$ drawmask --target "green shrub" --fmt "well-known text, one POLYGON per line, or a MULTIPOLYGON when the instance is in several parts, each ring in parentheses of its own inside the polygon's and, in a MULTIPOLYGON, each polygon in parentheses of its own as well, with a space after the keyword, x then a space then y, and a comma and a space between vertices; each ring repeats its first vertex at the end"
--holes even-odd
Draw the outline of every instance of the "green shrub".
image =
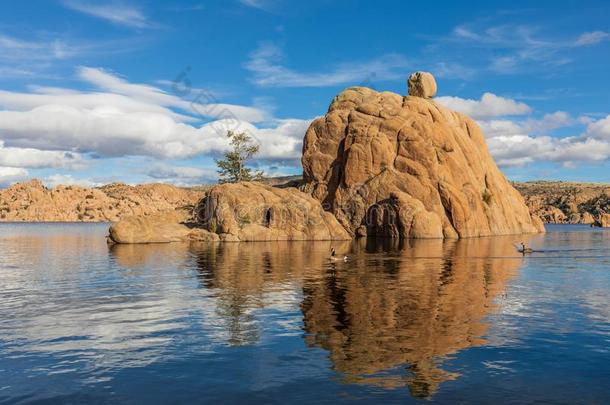
POLYGON ((492 201, 493 196, 492 196, 491 192, 487 189, 485 189, 482 193, 482 199, 485 204, 489 205, 492 201))

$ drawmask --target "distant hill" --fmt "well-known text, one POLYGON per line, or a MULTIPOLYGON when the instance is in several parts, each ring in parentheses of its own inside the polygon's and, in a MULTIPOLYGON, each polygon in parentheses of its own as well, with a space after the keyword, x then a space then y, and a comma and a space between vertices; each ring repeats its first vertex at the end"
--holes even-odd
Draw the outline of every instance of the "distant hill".
POLYGON ((117 221, 126 216, 137 215, 148 215, 158 212, 173 210, 179 207, 193 205, 204 195, 202 191, 191 190, 165 184, 147 184, 132 186, 121 183, 113 183, 101 187, 91 188, 67 185, 61 185, 54 188, 46 188, 41 181, 36 179, 16 184, 6 189, 0 191, 0 221, 48 222, 94 222, 117 221))
POLYGON ((532 182, 513 182, 514 187, 521 192, 531 212, 539 217, 546 223, 556 223, 589 224, 597 222, 601 224, 607 221, 606 217, 610 212, 610 184, 551 181, 536 181, 532 182))

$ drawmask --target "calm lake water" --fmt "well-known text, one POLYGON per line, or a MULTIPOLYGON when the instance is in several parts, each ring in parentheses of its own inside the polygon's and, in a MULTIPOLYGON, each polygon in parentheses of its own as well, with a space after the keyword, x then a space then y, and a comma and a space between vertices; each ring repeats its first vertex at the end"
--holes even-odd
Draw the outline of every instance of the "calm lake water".
POLYGON ((170 244, 108 247, 105 242, 106 224, 0 224, 0 403, 217 403, 329 403, 352 402, 406 403, 610 403, 610 232, 581 226, 550 226, 546 235, 525 237, 526 242, 542 251, 522 258, 513 246, 521 237, 498 237, 446 242, 430 241, 332 243, 338 252, 350 255, 349 262, 329 262, 330 243, 170 244))

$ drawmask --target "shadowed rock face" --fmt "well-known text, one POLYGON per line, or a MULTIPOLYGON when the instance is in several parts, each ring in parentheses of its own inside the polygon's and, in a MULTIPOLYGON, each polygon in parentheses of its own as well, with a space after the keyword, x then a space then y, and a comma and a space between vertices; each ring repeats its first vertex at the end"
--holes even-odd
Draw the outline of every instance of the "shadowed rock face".
POLYGON ((369 88, 355 87, 344 91, 335 98, 325 116, 314 120, 306 134, 303 147, 304 191, 309 192, 325 206, 352 235, 397 236, 405 238, 454 238, 543 232, 544 228, 538 218, 533 218, 519 193, 508 182, 493 161, 478 125, 465 115, 449 110, 426 98, 409 96, 405 97, 389 92, 377 92, 369 88))

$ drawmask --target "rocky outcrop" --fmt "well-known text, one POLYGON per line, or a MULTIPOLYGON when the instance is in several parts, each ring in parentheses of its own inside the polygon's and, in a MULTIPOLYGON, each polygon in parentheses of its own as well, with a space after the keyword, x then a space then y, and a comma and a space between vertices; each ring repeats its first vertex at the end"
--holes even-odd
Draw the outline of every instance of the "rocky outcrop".
POLYGON ((197 222, 210 231, 219 235, 222 241, 265 241, 288 240, 344 240, 352 238, 331 213, 324 211, 319 201, 294 188, 279 188, 259 183, 224 184, 213 187, 197 207, 197 222))
MULTIPOLYGON (((494 163, 478 125, 468 117, 438 105, 431 98, 436 94, 436 84, 432 75, 425 72, 417 72, 410 76, 408 83, 410 96, 405 97, 389 92, 380 93, 364 87, 349 88, 338 95, 332 103, 327 114, 313 122, 305 135, 302 160, 304 175, 300 192, 291 180, 275 187, 259 183, 222 184, 211 188, 197 206, 194 222, 199 229, 203 229, 225 241, 343 240, 356 236, 403 238, 457 238, 543 232, 545 228, 539 218, 532 217, 522 197, 505 178, 494 163)), ((155 241, 154 228, 163 226, 163 241, 192 239, 193 233, 182 226, 168 225, 166 219, 158 220, 132 218, 114 226, 110 237, 116 241, 124 240, 155 241), (111 235, 120 231, 129 236, 123 239, 111 235), (140 238, 135 235, 139 231, 143 233, 140 238)), ((197 237, 211 239, 208 233, 197 237)))
MULTIPOLYGON (((369 88, 352 87, 335 97, 326 115, 315 120, 308 129, 304 141, 302 162, 304 171, 303 190, 311 194, 323 204, 352 235, 413 238, 457 238, 496 235, 543 232, 543 225, 537 217, 532 217, 522 197, 503 176, 489 153, 479 126, 467 116, 447 109, 429 99, 410 96, 405 97, 389 92, 377 92, 369 88)), ((422 81, 425 75, 420 75, 417 80, 422 81)), ((424 97, 433 93, 423 92, 424 97)))
POLYGON ((339 223, 332 214, 323 210, 320 202, 295 188, 286 187, 280 188, 257 182, 245 182, 236 184, 223 184, 212 187, 192 211, 175 211, 147 216, 136 216, 128 217, 111 226, 109 233, 109 241, 116 243, 146 243, 216 241, 220 240, 229 242, 250 241, 330 240, 348 240, 352 237, 339 223))
POLYGON ((538 217, 545 223, 568 224, 592 224, 598 226, 604 226, 606 214, 610 214, 610 185, 594 183, 584 183, 549 181, 533 181, 531 182, 514 183, 515 187, 521 192, 532 214, 538 217))
POLYGON ((203 192, 185 189, 165 184, 148 184, 133 186, 120 183, 115 183, 95 188, 89 188, 70 185, 61 185, 54 188, 46 188, 41 181, 35 179, 30 181, 16 184, 4 190, 0 190, 0 221, 5 221, 94 222, 116 221, 129 216, 146 216, 156 213, 170 211, 183 206, 193 206, 203 196, 203 192))
POLYGON ((610 227, 610 214, 608 213, 601 213, 597 218, 592 224, 593 226, 600 227, 610 227))
POLYGON ((185 211, 170 211, 146 216, 136 216, 128 217, 111 226, 109 232, 109 238, 110 242, 123 244, 148 243, 187 242, 194 241, 215 241, 219 240, 218 235, 197 227, 189 226, 190 213, 185 211))

